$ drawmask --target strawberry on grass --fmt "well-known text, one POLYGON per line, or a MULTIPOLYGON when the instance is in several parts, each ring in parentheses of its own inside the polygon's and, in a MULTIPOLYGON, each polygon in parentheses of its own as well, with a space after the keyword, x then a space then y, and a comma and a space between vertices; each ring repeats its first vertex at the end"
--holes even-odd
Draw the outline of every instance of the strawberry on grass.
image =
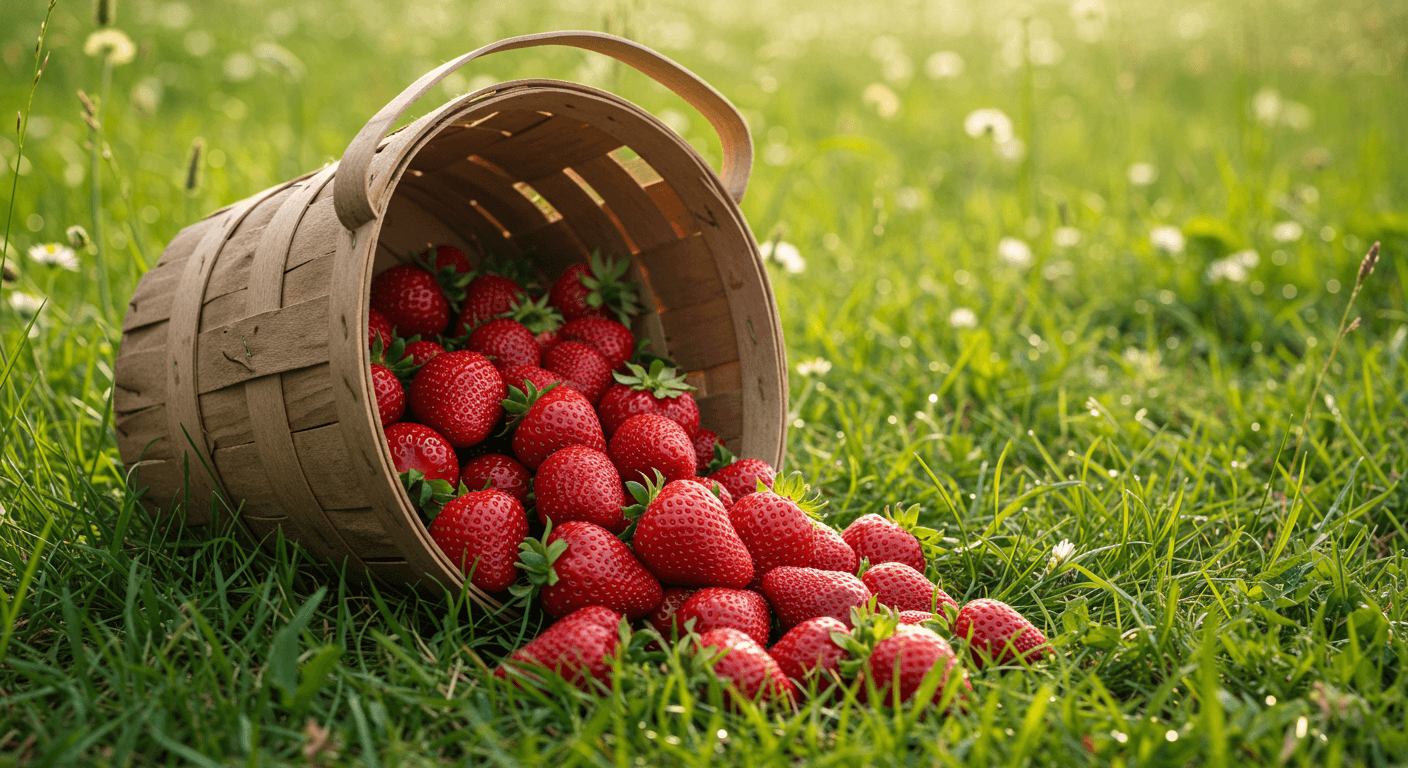
POLYGON ((784 566, 772 569, 762 579, 761 588, 783 628, 788 629, 806 620, 820 616, 830 616, 850 626, 851 609, 865 604, 873 598, 869 590, 855 575, 833 571, 823 571, 811 568, 784 566))
POLYGON ((664 582, 672 585, 698 587, 717 586, 742 589, 752 581, 754 568, 748 550, 729 522, 727 513, 719 499, 698 483, 681 480, 666 483, 657 473, 655 480, 645 483, 628 482, 627 487, 638 503, 626 511, 628 517, 639 515, 633 530, 633 547, 640 560, 664 582))
POLYGON ((626 544, 604 528, 583 521, 570 521, 557 526, 549 525, 542 539, 525 539, 519 546, 519 566, 528 578, 528 585, 515 586, 512 593, 527 602, 537 595, 545 612, 554 617, 562 617, 583 607, 594 605, 604 606, 624 614, 633 621, 654 611, 664 597, 659 580, 642 565, 626 544))
POLYGON ((893 515, 887 505, 884 516, 872 513, 864 515, 852 522, 841 534, 844 541, 851 547, 858 557, 867 559, 873 564, 888 562, 902 562, 923 573, 927 566, 920 536, 926 541, 931 541, 939 536, 935 530, 918 526, 918 505, 913 505, 903 511, 897 508, 893 515))
POLYGON ((920 572, 906 564, 898 562, 885 562, 870 566, 859 577, 876 597, 878 604, 892 608, 897 611, 921 611, 942 615, 948 610, 944 606, 952 606, 952 611, 957 612, 959 607, 956 601, 937 585, 931 582, 920 572))
POLYGON ((763 647, 742 631, 727 626, 707 632, 700 637, 699 651, 721 682, 730 701, 736 706, 743 701, 778 702, 790 707, 795 705, 796 689, 774 660, 763 647))
POLYGON ((841 664, 843 674, 854 672, 860 680, 859 698, 893 706, 915 702, 936 703, 942 706, 964 698, 972 690, 965 671, 947 641, 924 625, 899 623, 893 611, 874 613, 859 611, 851 635, 837 638, 850 650, 851 658, 841 664))
POLYGON ((598 686, 611 688, 612 658, 616 653, 620 638, 621 614, 601 605, 582 608, 560 619, 536 638, 504 660, 494 671, 494 676, 503 679, 513 678, 517 681, 541 682, 540 670, 551 671, 583 691, 590 692, 598 686))
POLYGON ((774 488, 779 492, 767 491, 754 492, 736 501, 728 510, 729 520, 747 547, 754 563, 755 573, 752 586, 757 589, 766 573, 779 566, 809 566, 814 556, 815 521, 812 515, 821 505, 805 497, 808 489, 798 472, 789 477, 777 482, 774 488))
POLYGON ((715 445, 715 459, 709 464, 710 473, 706 476, 723 484, 737 502, 745 496, 756 491, 759 481, 770 490, 774 485, 776 473, 773 467, 759 459, 737 459, 721 442, 715 445))
POLYGON ((981 669, 991 662, 1000 666, 1017 663, 1030 664, 1037 662, 1054 652, 1045 635, 1025 617, 1007 604, 993 599, 983 598, 969 602, 960 609, 952 624, 953 637, 968 640, 972 662, 975 668, 981 669))
POLYGON ((829 688, 839 680, 839 663, 849 655, 834 635, 848 635, 851 629, 838 619, 828 616, 821 616, 801 622, 788 631, 769 651, 785 675, 801 689, 812 676, 818 678, 818 690, 829 688))
POLYGON ((685 601, 675 616, 676 624, 696 633, 703 634, 722 627, 731 627, 744 632, 762 647, 766 645, 770 629, 770 615, 767 600, 755 591, 713 587, 707 587, 696 592, 685 601))
POLYGON ((465 574, 475 586, 487 592, 502 592, 515 582, 518 572, 516 565, 519 545, 528 534, 528 524, 525 509, 514 497, 496 489, 468 492, 445 503, 430 525, 430 535, 449 560, 465 574))
POLYGON ((646 622, 658 632, 664 640, 672 642, 685 634, 685 630, 678 616, 678 611, 697 590, 683 587, 665 587, 661 603, 646 618, 646 622))

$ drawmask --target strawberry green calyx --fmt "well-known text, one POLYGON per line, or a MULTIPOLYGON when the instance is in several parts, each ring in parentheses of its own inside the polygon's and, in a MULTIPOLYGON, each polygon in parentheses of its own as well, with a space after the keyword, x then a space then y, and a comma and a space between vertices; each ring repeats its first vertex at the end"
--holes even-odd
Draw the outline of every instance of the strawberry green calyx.
POLYGON ((638 301, 638 289, 634 282, 622 280, 630 266, 627 259, 603 259, 598 251, 593 251, 588 272, 580 277, 580 282, 590 291, 585 301, 590 307, 604 308, 615 314, 622 323, 629 326, 631 317, 641 311, 638 301))
POLYGON ((495 275, 510 280, 522 288, 526 292, 540 292, 542 288, 539 275, 531 260, 527 258, 503 258, 485 254, 480 264, 479 274, 495 275))
POLYGON ((501 403, 508 417, 507 423, 501 435, 509 435, 531 408, 543 395, 556 388, 559 384, 555 382, 540 390, 530 381, 524 380, 523 384, 526 389, 511 386, 507 387, 507 396, 501 403))
POLYGON ((714 448, 714 457, 708 466, 705 474, 711 474, 733 463, 737 459, 725 446, 722 442, 717 442, 714 448))
POLYGON ((526 604, 532 600, 543 587, 555 585, 560 579, 553 567, 554 563, 568 549, 568 540, 560 538, 549 545, 548 539, 552 531, 552 523, 549 519, 541 539, 527 538, 519 546, 520 554, 517 566, 526 574, 529 584, 516 584, 510 587, 510 592, 526 604))
POLYGON ((814 520, 818 520, 819 516, 814 514, 827 504, 826 500, 821 499, 821 491, 813 492, 810 486, 803 479, 800 472, 794 472, 790 475, 777 477, 772 488, 768 487, 760 478, 757 482, 757 491, 762 492, 770 491, 791 501, 795 504, 805 513, 814 520))
POLYGON ((425 517, 427 525, 434 520, 443 506, 451 500, 469 492, 462 482, 456 487, 442 479, 427 479, 422 471, 414 469, 399 473, 400 481, 410 497, 412 503, 425 517))
POLYGON ((859 559, 859 565, 856 574, 857 578, 861 578, 871 568, 871 563, 868 557, 864 557, 859 559))
POLYGON ((648 369, 634 363, 626 363, 629 373, 613 372, 615 381, 636 391, 647 392, 656 398, 666 398, 673 399, 697 388, 686 383, 683 375, 675 368, 666 367, 664 361, 657 359, 651 363, 648 369))
POLYGON ((432 248, 425 253, 409 255, 411 262, 431 273, 440 287, 443 294, 455 314, 459 313, 465 297, 467 287, 476 275, 473 271, 461 273, 453 265, 437 263, 438 248, 432 248))
POLYGON ((622 508, 622 512, 628 519, 635 520, 641 516, 649 505, 659 494, 666 482, 659 470, 654 470, 654 480, 646 478, 644 483, 629 480, 625 484, 632 498, 638 503, 622 508))
POLYGON ((420 340, 419 335, 406 339, 398 337, 388 346, 384 345, 381 335, 376 335, 373 340, 371 348, 370 362, 387 368, 401 381, 404 386, 408 387, 420 367, 406 351, 407 345, 420 340))
POLYGON ((852 629, 849 633, 837 631, 832 633, 831 638, 837 645, 848 653, 848 657, 840 661, 839 668, 845 678, 852 679, 859 675, 878 643, 893 634, 899 625, 899 612, 884 606, 878 606, 873 598, 864 606, 851 608, 851 619, 852 629))
POLYGON ((924 553, 926 560, 933 560, 937 555, 938 544, 941 539, 941 534, 934 529, 919 525, 918 516, 920 509, 920 504, 914 504, 902 510, 897 503, 892 514, 891 507, 887 505, 882 516, 912 534, 919 541, 924 553))
POLYGON ((564 319, 560 311, 548 304, 548 295, 543 295, 536 300, 525 298, 512 309, 496 316, 498 318, 507 318, 519 322, 535 335, 542 333, 555 331, 564 323, 564 319))

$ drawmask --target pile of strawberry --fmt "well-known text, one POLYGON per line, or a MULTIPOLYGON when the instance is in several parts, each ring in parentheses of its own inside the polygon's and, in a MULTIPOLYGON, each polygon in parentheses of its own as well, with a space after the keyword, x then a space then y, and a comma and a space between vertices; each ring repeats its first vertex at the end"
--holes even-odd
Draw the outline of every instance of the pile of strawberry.
POLYGON ((975 600, 962 607, 925 575, 928 568, 913 511, 893 517, 865 514, 840 533, 815 519, 817 504, 798 475, 777 479, 773 467, 757 459, 735 460, 713 432, 701 427, 699 409, 677 365, 643 350, 627 326, 638 309, 636 287, 623 279, 628 264, 598 259, 569 269, 539 297, 529 276, 474 271, 462 251, 440 245, 378 275, 372 284, 370 332, 377 405, 397 471, 438 545, 477 588, 539 607, 557 622, 502 663, 495 673, 527 683, 545 668, 585 689, 611 684, 612 657, 624 652, 622 622, 638 622, 655 643, 686 642, 735 697, 795 702, 800 692, 854 684, 858 694, 908 701, 933 669, 960 695, 966 673, 944 634, 966 640, 973 666, 1035 662, 1052 651, 1044 635, 1011 607, 993 600, 975 600))

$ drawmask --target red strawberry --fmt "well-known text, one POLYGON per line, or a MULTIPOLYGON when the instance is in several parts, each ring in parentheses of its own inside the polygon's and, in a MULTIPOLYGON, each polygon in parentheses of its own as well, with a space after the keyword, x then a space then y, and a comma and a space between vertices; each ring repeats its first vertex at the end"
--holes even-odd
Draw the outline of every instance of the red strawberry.
POLYGON ((703 634, 720 627, 730 627, 743 631, 762 647, 766 645, 770 629, 770 615, 766 599, 758 592, 717 587, 708 587, 695 592, 678 610, 675 620, 679 626, 689 626, 694 633, 703 634))
POLYGON ((471 334, 466 348, 483 354, 500 370, 521 366, 537 366, 541 360, 541 352, 532 333, 522 324, 510 319, 501 318, 491 320, 479 326, 471 334))
POLYGON ((519 419, 514 428, 512 443, 514 455, 530 469, 537 470, 550 455, 571 445, 581 445, 603 452, 607 449, 594 409, 581 394, 562 385, 554 386, 543 394, 529 384, 529 391, 512 390, 504 405, 511 417, 519 419))
MULTIPOLYGON (((694 389, 672 368, 665 368, 663 361, 655 360, 648 371, 640 366, 628 362, 629 375, 618 372, 614 373, 616 382, 605 393, 598 404, 598 412, 608 438, 629 419, 639 414, 652 413, 664 416, 680 424, 687 434, 693 435, 699 428, 699 412, 697 404, 687 390, 694 389)), ((697 474, 697 451, 692 456, 697 474)))
POLYGON ((709 430, 701 428, 693 434, 692 441, 696 456, 696 474, 701 477, 708 474, 708 467, 714 456, 715 447, 720 442, 717 434, 709 430))
POLYGON ((841 571, 849 573, 857 573, 859 566, 859 557, 836 531, 829 526, 822 524, 817 524, 815 534, 815 548, 811 567, 823 570, 841 571))
POLYGON ((898 611, 922 611, 943 615, 943 604, 949 604, 958 609, 957 603, 943 590, 925 578, 924 574, 903 563, 895 562, 885 562, 870 567, 861 576, 862 581, 876 597, 879 605, 890 607, 898 611))
POLYGON ((559 339, 557 331, 544 331, 535 334, 535 338, 541 350, 545 352, 557 343, 559 339))
POLYGON ((631 418, 610 438, 607 451, 625 481, 635 481, 653 477, 657 471, 667 480, 694 479, 694 456, 689 437, 677 423, 665 417, 653 414, 643 414, 631 418))
POLYGON ((909 701, 932 669, 943 666, 943 680, 934 696, 934 701, 941 699, 946 686, 959 684, 953 679, 961 680, 964 687, 971 690, 965 674, 948 643, 939 635, 926 627, 912 624, 901 624, 894 628, 893 633, 877 642, 866 663, 863 674, 873 682, 880 702, 893 703, 895 690, 901 703, 909 701))
POLYGON ((626 363, 635 352, 635 340, 629 328, 618 322, 600 318, 584 317, 567 322, 558 329, 558 341, 574 341, 584 343, 594 348, 604 356, 614 370, 623 370, 626 363))
POLYGON ((511 495, 521 503, 526 504, 532 481, 532 475, 523 465, 511 457, 500 453, 488 453, 470 459, 460 469, 460 480, 471 490, 494 488, 511 495))
POLYGON ((796 689, 783 673, 774 659, 756 642, 745 633, 731 627, 723 627, 706 632, 700 639, 701 653, 710 653, 713 672, 726 687, 729 698, 736 703, 742 700, 781 701, 790 706, 795 703, 796 689))
POLYGON ((929 622, 937 622, 941 625, 948 623, 943 615, 925 610, 907 610, 899 612, 897 620, 899 624, 925 624, 929 622))
POLYGON ((507 387, 514 387, 527 392, 526 382, 532 382, 540 392, 548 389, 551 385, 561 383, 563 379, 555 374, 542 368, 534 366, 518 366, 501 370, 501 377, 507 387))
POLYGON ((684 478, 689 481, 697 483, 703 486, 719 499, 726 509, 730 508, 733 504, 733 500, 727 489, 723 487, 720 483, 703 478, 684 478))
POLYGON ((726 487, 737 502, 745 496, 756 491, 757 481, 762 481, 767 488, 773 487, 775 479, 775 470, 764 461, 757 459, 740 459, 708 475, 709 479, 716 480, 726 487))
POLYGON ((678 611, 696 590, 680 587, 665 587, 661 604, 647 617, 646 621, 659 632, 665 640, 673 641, 685 632, 678 620, 678 611))
POLYGON ((508 588, 517 578, 516 560, 519 545, 528 534, 528 523, 523 506, 513 497, 496 489, 469 492, 446 503, 430 525, 431 537, 454 564, 462 569, 475 586, 487 592, 499 592, 508 588))
POLYGON ((386 426, 398 422, 404 414, 406 403, 405 391, 400 381, 390 369, 382 365, 372 364, 370 368, 373 381, 377 409, 382 425, 386 426))
POLYGON ((433 274, 413 264, 401 264, 385 271, 373 278, 371 290, 371 306, 384 314, 403 336, 432 336, 445 330, 450 320, 450 306, 433 274))
POLYGON ((981 669, 988 660, 1001 665, 1017 662, 1035 663, 1053 652, 1045 635, 1017 611, 1003 602, 984 598, 968 602, 959 612, 952 625, 953 636, 969 640, 974 667, 981 669))
POLYGON ((722 503, 701 485, 687 481, 673 481, 658 489, 652 482, 643 487, 637 483, 628 484, 639 503, 645 508, 637 523, 633 539, 633 547, 643 563, 666 583, 697 587, 718 586, 742 589, 751 582, 753 574, 752 562, 746 547, 732 527, 722 503))
POLYGON ((563 325, 563 317, 557 309, 549 305, 547 295, 535 300, 523 296, 519 302, 506 316, 524 325, 534 336, 540 350, 545 351, 558 341, 558 329, 563 325))
POLYGON ((842 532, 842 538, 854 551, 858 557, 869 559, 872 565, 887 562, 899 562, 904 563, 921 572, 927 567, 919 540, 911 533, 893 521, 874 513, 864 515, 853 522, 842 532))
POLYGON ((593 606, 580 609, 556 622, 535 639, 504 660, 493 672, 496 677, 507 678, 510 674, 536 681, 535 668, 547 668, 585 691, 592 691, 594 681, 610 688, 612 667, 610 659, 615 654, 619 639, 620 614, 605 607, 593 606))
POLYGON ((515 588, 516 593, 530 593, 539 587, 542 607, 550 616, 561 617, 586 606, 601 605, 621 612, 631 619, 644 617, 656 608, 664 597, 659 580, 643 566, 625 543, 604 528, 583 521, 570 521, 550 528, 543 540, 529 539, 521 544, 520 566, 528 576, 531 588, 515 588))
POLYGON ((756 492, 736 501, 728 510, 730 522, 749 550, 755 567, 754 584, 758 584, 767 573, 778 566, 808 566, 813 558, 814 521, 792 500, 771 492, 756 492))
POLYGON ((464 275, 472 272, 473 268, 466 255, 457 247, 450 245, 441 245, 433 247, 426 252, 419 255, 418 259, 423 260, 437 271, 447 269, 458 275, 464 275))
POLYGON ((368 329, 369 333, 369 347, 375 344, 379 337, 384 347, 390 347, 394 342, 396 336, 392 322, 381 312, 372 307, 369 313, 368 329))
POLYGON ((518 284, 507 278, 487 274, 476 277, 468 286, 459 319, 455 327, 455 336, 465 336, 477 326, 489 320, 512 310, 526 298, 526 293, 518 284))
POLYGON ((491 363, 481 355, 473 351, 464 350, 438 355, 420 369, 413 380, 410 391, 410 405, 417 419, 439 431, 456 448, 472 446, 486 438, 502 413, 502 402, 506 395, 505 386, 491 363))
POLYGON ((445 351, 442 346, 432 341, 420 340, 405 345, 405 352, 411 359, 414 366, 420 367, 445 351))
POLYGON ((622 280, 629 266, 628 260, 603 260, 594 252, 589 265, 574 264, 561 275, 550 291, 549 301, 569 321, 584 317, 615 318, 624 324, 629 324, 630 317, 639 311, 635 283, 622 280))
POLYGON ((542 365, 548 370, 562 377, 567 386, 580 391, 594 405, 600 400, 612 381, 611 366, 604 356, 591 347, 579 342, 563 341, 554 345, 543 354, 542 365))
POLYGON ((616 468, 605 453, 583 445, 571 445, 552 454, 541 464, 533 481, 537 511, 540 521, 558 524, 576 520, 591 522, 617 534, 623 532, 629 524, 621 509, 631 504, 616 468))
POLYGON ((426 480, 444 480, 454 487, 458 483, 460 476, 459 466, 453 449, 446 439, 433 429, 422 424, 400 422, 387 426, 384 431, 397 473, 407 472, 414 469, 424 474, 426 480))
POLYGON ((784 629, 790 628, 806 620, 820 616, 830 616, 849 626, 851 622, 850 612, 853 607, 864 605, 872 596, 868 588, 855 575, 833 571, 823 571, 811 568, 784 566, 770 570, 762 579, 762 589, 784 629))
POLYGON ((821 616, 801 622, 786 633, 769 651, 785 675, 801 687, 809 675, 819 675, 819 688, 826 688, 835 682, 841 660, 847 656, 846 650, 839 646, 832 637, 833 632, 849 633, 848 625, 831 616, 821 616))

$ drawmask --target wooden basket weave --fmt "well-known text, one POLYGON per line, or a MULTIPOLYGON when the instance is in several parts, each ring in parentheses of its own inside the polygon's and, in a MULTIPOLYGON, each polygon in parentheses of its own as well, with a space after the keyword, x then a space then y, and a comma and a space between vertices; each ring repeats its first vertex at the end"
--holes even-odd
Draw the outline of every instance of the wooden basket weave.
POLYGON ((560 32, 507 39, 472 52, 425 74, 369 121, 337 164, 240 201, 181 231, 136 288, 127 312, 115 374, 115 422, 120 452, 147 509, 164 522, 180 507, 186 525, 211 524, 223 509, 238 509, 240 524, 261 541, 278 528, 313 554, 389 582, 459 590, 463 576, 436 547, 397 479, 372 396, 367 331, 371 279, 406 254, 438 243, 530 260, 548 281, 593 252, 629 258, 646 308, 632 330, 689 372, 705 427, 714 430, 737 454, 781 463, 786 429, 787 367, 777 309, 755 240, 736 204, 746 188, 753 153, 746 123, 726 99, 681 66, 638 44, 603 33, 560 32), (544 45, 568 45, 611 56, 659 81, 701 112, 720 135, 725 156, 720 177, 666 125, 628 101, 582 84, 550 80, 508 81, 453 100, 387 137, 387 131, 403 113, 449 73, 488 53, 544 45))

